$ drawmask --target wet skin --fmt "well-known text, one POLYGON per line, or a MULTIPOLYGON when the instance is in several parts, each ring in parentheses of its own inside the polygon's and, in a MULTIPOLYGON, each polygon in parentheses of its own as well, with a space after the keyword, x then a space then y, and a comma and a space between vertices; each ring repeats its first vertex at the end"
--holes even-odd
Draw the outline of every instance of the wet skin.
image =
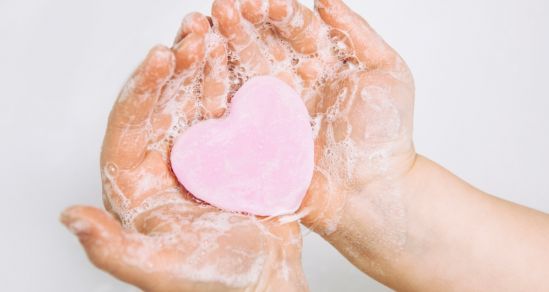
POLYGON ((497 290, 528 287, 533 291, 547 286, 543 271, 548 269, 549 220, 546 215, 492 197, 470 186, 439 166, 416 153, 412 143, 414 86, 412 75, 402 58, 359 16, 340 0, 316 0, 313 11, 294 0, 218 0, 213 2, 211 18, 192 12, 184 20, 172 48, 156 46, 126 84, 112 110, 101 156, 101 164, 106 212, 96 208, 80 206, 70 208, 63 213, 62 220, 79 238, 93 263, 118 278, 148 291, 300 291, 308 289, 301 266, 301 237, 297 220, 321 235, 361 270, 394 289, 427 291, 456 290, 497 290), (225 212, 197 201, 177 183, 169 167, 169 152, 173 138, 198 120, 223 117, 235 91, 249 78, 258 75, 273 75, 286 82, 300 94, 308 109, 315 134, 315 168, 313 180, 301 208, 294 217, 264 218, 225 212), (494 248, 493 239, 504 244, 494 248), (515 244, 517 233, 523 241, 515 244))
POLYGON ((213 2, 211 21, 197 12, 186 16, 172 50, 159 45, 153 49, 125 86, 111 113, 101 158, 105 206, 112 216, 96 208, 77 206, 64 211, 63 221, 77 233, 93 263, 121 279, 147 290, 217 289, 232 286, 245 289, 276 286, 283 281, 290 290, 307 290, 300 263, 301 239, 297 222, 281 223, 275 219, 264 220, 249 216, 224 212, 195 201, 175 180, 169 168, 168 153, 174 133, 169 131, 175 127, 179 132, 196 120, 220 117, 224 112, 232 94, 248 78, 258 75, 274 75, 288 83, 302 95, 317 129, 315 148, 317 166, 312 184, 300 213, 306 225, 321 233, 333 232, 346 209, 348 197, 368 195, 360 192, 365 184, 391 173, 405 171, 413 161, 414 154, 410 138, 413 91, 412 78, 402 60, 363 20, 340 1, 317 1, 314 12, 295 1, 221 1, 213 2), (216 277, 205 272, 189 276, 188 271, 194 264, 197 271, 211 263, 216 277), (200 228, 205 222, 229 222, 226 227, 200 228), (205 240, 216 242, 208 246, 199 244, 205 240), (346 143, 359 151, 342 147, 346 143), (383 126, 389 119, 392 127, 383 126))

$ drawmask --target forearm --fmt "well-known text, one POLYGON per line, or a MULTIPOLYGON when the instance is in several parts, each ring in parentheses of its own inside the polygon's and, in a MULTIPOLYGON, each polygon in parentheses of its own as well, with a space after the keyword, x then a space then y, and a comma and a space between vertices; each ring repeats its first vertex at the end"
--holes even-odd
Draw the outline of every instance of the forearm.
POLYGON ((347 204, 337 229, 334 233, 324 236, 360 269, 393 288, 400 290, 456 290, 460 291, 481 290, 517 290, 538 291, 549 286, 549 216, 545 214, 490 196, 472 187, 433 162, 419 156, 410 172, 401 180, 379 182, 365 190, 364 199, 353 199, 351 204, 347 204), (374 196, 380 197, 374 200, 366 198, 374 196), (389 184, 392 192, 387 191, 389 184))

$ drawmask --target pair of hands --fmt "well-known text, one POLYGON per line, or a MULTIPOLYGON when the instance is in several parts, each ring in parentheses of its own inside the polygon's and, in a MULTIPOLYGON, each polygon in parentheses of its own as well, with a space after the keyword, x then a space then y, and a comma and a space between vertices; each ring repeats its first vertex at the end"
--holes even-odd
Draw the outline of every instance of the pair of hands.
POLYGON ((352 222, 346 222, 346 213, 363 212, 372 224, 356 228, 371 228, 374 242, 375 230, 388 227, 399 230, 398 215, 385 210, 398 210, 398 202, 384 196, 412 166, 416 155, 412 145, 413 79, 403 60, 364 21, 340 0, 316 0, 314 12, 294 0, 218 0, 213 3, 211 19, 196 12, 185 17, 173 48, 154 47, 125 86, 112 110, 101 156, 104 203, 110 214, 96 208, 80 206, 69 208, 62 214, 62 221, 79 237, 92 263, 118 278, 148 291, 268 290, 274 287, 281 291, 308 290, 301 266, 301 238, 299 224, 292 218, 263 218, 226 212, 197 202, 177 182, 169 166, 169 149, 175 136, 196 121, 222 116, 236 89, 251 76, 273 75, 288 83, 302 96, 312 118, 315 131, 315 169, 311 185, 298 214, 303 224, 327 238, 340 229, 351 228, 352 222), (352 207, 356 200, 370 200, 372 209, 358 210, 352 207), (392 206, 378 209, 379 204, 392 206))

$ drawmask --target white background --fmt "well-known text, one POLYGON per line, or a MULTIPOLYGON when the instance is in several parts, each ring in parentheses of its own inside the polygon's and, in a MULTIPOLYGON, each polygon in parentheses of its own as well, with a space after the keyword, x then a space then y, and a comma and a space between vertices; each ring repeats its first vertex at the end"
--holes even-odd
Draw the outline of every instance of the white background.
MULTIPOLYGON (((98 155, 109 110, 124 80, 155 43, 170 44, 182 17, 195 9, 208 14, 210 1, 169 0, 157 1, 117 0, 74 1, 70 0, 0 0, 0 197, 0 281, 3 291, 135 291, 94 268, 87 260, 76 239, 58 223, 58 214, 66 206, 79 203, 101 206, 98 155)), ((439 162, 481 189, 510 200, 549 212, 549 123, 547 119, 549 107, 549 2, 545 0, 469 0, 449 1, 427 0, 357 0, 348 2, 376 28, 406 59, 415 75, 417 86, 415 141, 419 152, 439 162)), ((316 235, 305 235, 304 265, 312 291, 383 291, 387 290, 361 274, 316 235)))

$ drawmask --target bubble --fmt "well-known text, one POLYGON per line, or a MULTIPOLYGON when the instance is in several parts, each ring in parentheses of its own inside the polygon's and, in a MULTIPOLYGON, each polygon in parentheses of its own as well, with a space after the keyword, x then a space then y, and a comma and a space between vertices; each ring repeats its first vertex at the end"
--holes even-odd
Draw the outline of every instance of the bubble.
POLYGON ((111 162, 106 163, 106 164, 104 168, 104 172, 107 177, 111 179, 117 176, 118 172, 118 167, 115 163, 111 162))
POLYGON ((300 59, 295 57, 293 58, 292 59, 291 64, 292 66, 296 66, 300 63, 300 59))

